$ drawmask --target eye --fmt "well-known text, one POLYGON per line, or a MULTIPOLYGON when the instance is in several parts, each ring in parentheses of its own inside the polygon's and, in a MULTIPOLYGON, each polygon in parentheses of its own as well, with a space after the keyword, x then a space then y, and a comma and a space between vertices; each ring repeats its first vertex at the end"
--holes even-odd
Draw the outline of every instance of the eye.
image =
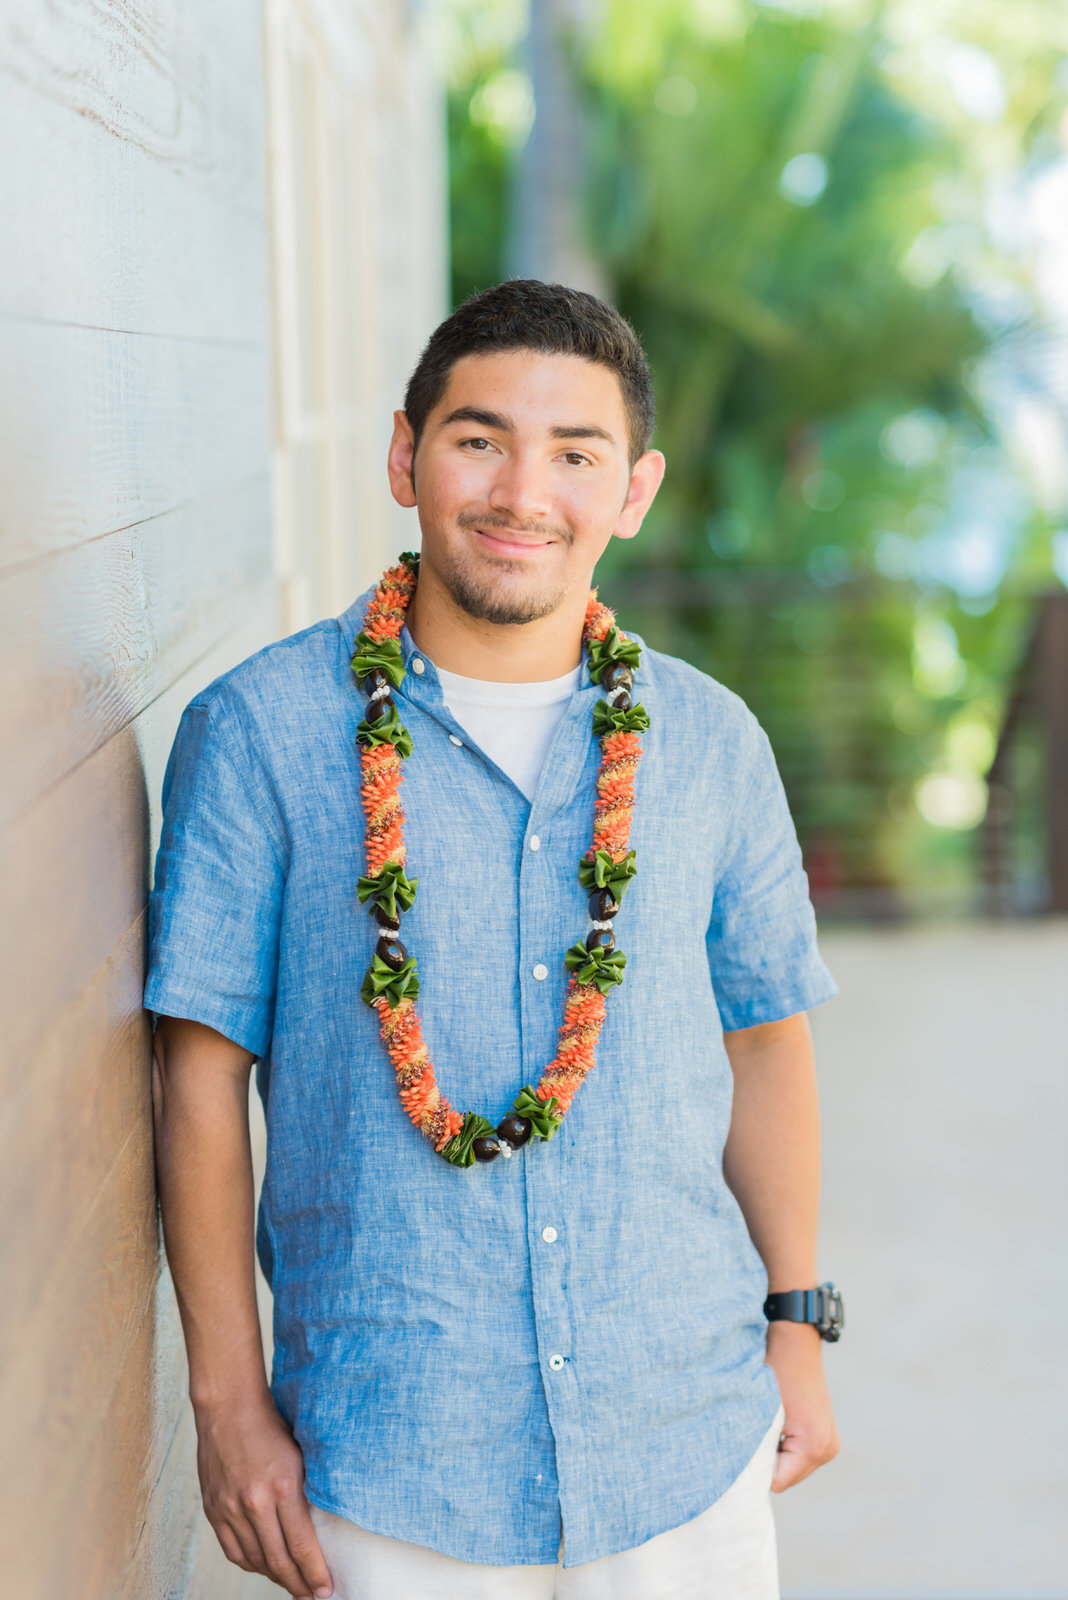
POLYGON ((589 457, 578 451, 569 451, 565 453, 565 459, 571 464, 587 465, 591 464, 589 457))
MULTIPOLYGON (((461 445, 466 446, 482 447, 489 448, 492 443, 483 437, 465 439, 460 441, 461 445)), ((485 453, 485 449, 479 448, 475 453, 485 453)))

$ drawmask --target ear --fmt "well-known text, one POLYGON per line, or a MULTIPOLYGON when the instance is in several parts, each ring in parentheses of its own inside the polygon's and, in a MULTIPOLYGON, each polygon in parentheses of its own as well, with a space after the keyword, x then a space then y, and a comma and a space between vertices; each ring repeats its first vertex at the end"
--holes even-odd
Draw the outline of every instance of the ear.
POLYGON ((387 460, 387 467, 391 491, 396 502, 403 507, 412 509, 416 504, 413 470, 415 447, 413 430, 403 410, 395 410, 393 414, 394 424, 387 460))
POLYGON ((632 470, 627 496, 613 532, 613 537, 630 538, 636 535, 662 481, 666 468, 666 459, 660 450, 650 449, 643 453, 632 470))

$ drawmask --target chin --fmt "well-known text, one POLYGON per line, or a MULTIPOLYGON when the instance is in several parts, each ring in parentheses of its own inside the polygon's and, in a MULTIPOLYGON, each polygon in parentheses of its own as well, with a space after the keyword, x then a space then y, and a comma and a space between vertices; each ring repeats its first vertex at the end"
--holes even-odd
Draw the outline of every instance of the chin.
POLYGON ((566 593, 566 586, 536 581, 522 571, 521 563, 493 559, 489 570, 475 571, 454 565, 443 578, 454 602, 472 617, 500 625, 521 625, 541 619, 558 609, 566 593), (511 582, 512 575, 529 581, 511 582))

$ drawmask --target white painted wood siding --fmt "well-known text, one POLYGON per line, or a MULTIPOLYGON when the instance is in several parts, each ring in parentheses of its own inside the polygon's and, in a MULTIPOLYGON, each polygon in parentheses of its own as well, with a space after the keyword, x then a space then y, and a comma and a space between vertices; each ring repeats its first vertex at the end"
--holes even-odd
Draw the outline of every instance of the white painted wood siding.
POLYGON ((266 0, 274 309, 278 363, 275 465, 277 550, 286 632, 343 608, 401 549, 418 545, 416 514, 398 509, 389 494, 385 465, 394 409, 403 405, 404 384, 428 335, 448 309, 444 101, 426 58, 417 22, 405 21, 408 8, 324 0, 266 0))
POLYGON ((11 0, 0 33, 0 540, 0 871, 4 892, 0 1096, 0 1254, 5 1306, 0 1324, 1 1530, 6 1589, 35 1599, 150 1600, 167 1595, 239 1596, 271 1591, 227 1565, 199 1508, 183 1352, 172 1290, 158 1253, 147 1020, 141 1010, 148 861, 156 839, 161 773, 180 708, 202 683, 277 632, 270 507, 270 349, 267 287, 261 26, 255 0, 230 5, 11 0))
POLYGON ((275 136, 268 180, 264 38, 276 25, 255 0, 186 0, 178 7, 137 0, 9 0, 0 17, 0 873, 2 889, 0 1112, 0 1408, 0 1530, 5 1590, 32 1600, 254 1600, 280 1591, 226 1563, 200 1508, 185 1361, 172 1288, 159 1249, 153 1174, 149 1030, 141 1005, 149 869, 157 846, 162 773, 181 707, 212 677, 280 633, 346 603, 393 545, 379 446, 411 360, 444 305, 442 132, 400 4, 334 17, 349 54, 323 58, 322 18, 302 22, 319 65, 303 147, 275 136), (314 249, 267 201, 296 157, 318 228, 314 249), (305 255, 304 277, 272 295, 272 239, 279 259, 305 255), (272 462, 287 516, 272 520, 272 462), (275 392, 274 328, 285 332, 275 392))

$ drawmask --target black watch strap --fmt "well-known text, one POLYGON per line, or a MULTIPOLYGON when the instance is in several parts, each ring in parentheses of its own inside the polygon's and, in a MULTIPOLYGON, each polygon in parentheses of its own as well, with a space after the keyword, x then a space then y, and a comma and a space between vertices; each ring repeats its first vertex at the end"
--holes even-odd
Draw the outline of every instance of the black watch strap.
POLYGON ((843 1304, 841 1294, 833 1283, 828 1282, 814 1289, 783 1291, 768 1295, 764 1303, 764 1314, 769 1321, 785 1320, 814 1325, 822 1338, 830 1342, 839 1340, 844 1324, 843 1304))

